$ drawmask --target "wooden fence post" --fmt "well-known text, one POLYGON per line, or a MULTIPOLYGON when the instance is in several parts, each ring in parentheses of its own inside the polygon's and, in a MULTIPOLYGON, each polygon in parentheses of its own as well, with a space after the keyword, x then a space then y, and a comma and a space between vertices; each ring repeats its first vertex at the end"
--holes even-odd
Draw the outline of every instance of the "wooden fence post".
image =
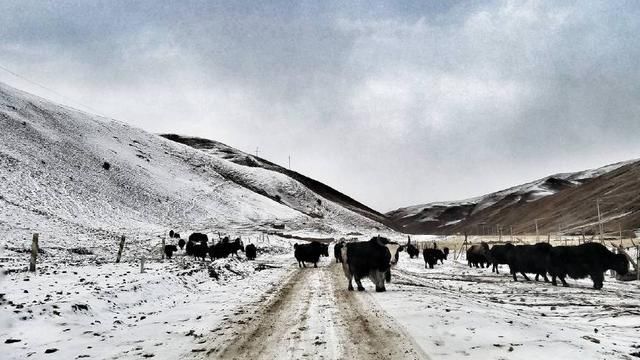
POLYGON ((141 256, 140 263, 140 273, 144 273, 145 272, 144 269, 145 260, 144 255, 142 258, 141 256))
POLYGON ((119 245, 119 250, 117 256, 116 263, 119 263, 121 259, 121 256, 122 254, 125 241, 125 237, 124 234, 121 238, 119 245))
POLYGON ((36 262, 39 248, 38 243, 39 234, 38 233, 34 233, 33 235, 31 247, 31 257, 30 261, 29 270, 31 272, 35 272, 36 270, 36 262))

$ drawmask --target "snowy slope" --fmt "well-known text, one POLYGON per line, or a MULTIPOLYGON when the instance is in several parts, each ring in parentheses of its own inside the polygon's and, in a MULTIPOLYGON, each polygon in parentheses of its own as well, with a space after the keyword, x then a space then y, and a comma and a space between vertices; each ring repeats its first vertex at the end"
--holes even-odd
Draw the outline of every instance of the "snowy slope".
POLYGON ((122 234, 149 238, 166 232, 170 228, 216 232, 237 229, 256 229, 268 227, 273 223, 286 223, 290 229, 311 229, 325 231, 348 231, 379 228, 380 224, 333 203, 312 195, 293 182, 267 170, 248 168, 211 153, 206 153, 116 121, 88 114, 55 104, 0 83, 0 222, 0 229, 10 241, 30 238, 32 232, 38 232, 64 246, 75 244, 80 239, 110 238, 122 234), (255 192, 234 182, 233 178, 241 178, 262 188, 269 196, 255 192), (270 197, 283 192, 282 204, 270 197), (111 165, 108 171, 102 167, 105 161, 111 165), (321 216, 308 216, 314 210, 321 216))
POLYGON ((244 167, 239 176, 253 171, 245 168, 254 168, 253 172, 268 174, 275 177, 274 181, 265 182, 263 177, 232 176, 231 179, 237 183, 253 191, 273 197, 277 193, 285 204, 313 217, 322 216, 317 201, 323 198, 375 221, 385 224, 389 222, 385 216, 340 192, 326 185, 292 170, 282 167, 263 158, 246 153, 219 142, 207 139, 170 134, 160 135, 178 143, 185 144, 244 167), (270 194, 264 191, 270 187, 270 194), (299 195, 303 195, 302 202, 299 195), (263 173, 262 170, 269 170, 263 173))
POLYGON ((448 226, 457 224, 472 216, 484 211, 488 211, 497 208, 503 209, 512 206, 516 206, 537 201, 559 193, 565 190, 577 188, 593 179, 613 172, 623 167, 637 162, 637 159, 608 165, 595 169, 571 173, 561 173, 552 175, 527 183, 485 195, 464 200, 445 202, 437 202, 401 208, 387 213, 393 223, 400 228, 411 232, 416 231, 420 232, 419 228, 442 229, 448 226))

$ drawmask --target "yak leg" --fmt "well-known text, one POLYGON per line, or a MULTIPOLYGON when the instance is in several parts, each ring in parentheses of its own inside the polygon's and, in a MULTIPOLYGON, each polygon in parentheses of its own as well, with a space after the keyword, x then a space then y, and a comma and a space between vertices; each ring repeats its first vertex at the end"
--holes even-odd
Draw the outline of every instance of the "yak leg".
POLYGON ((348 291, 353 291, 354 289, 352 283, 352 278, 353 278, 350 274, 348 277, 348 291))
POLYGON ((546 284, 547 282, 548 284, 549 280, 547 276, 546 272, 544 273, 542 273, 542 275, 546 284))
POLYGON ((597 290, 601 289, 603 287, 604 275, 602 272, 595 272, 591 274, 591 278, 593 282, 593 288, 597 290))
POLYGON ((351 271, 350 270, 349 265, 345 262, 343 262, 342 265, 344 274, 348 281, 348 289, 349 291, 353 291, 354 289, 352 284, 352 280, 353 276, 351 271))
POLYGON ((362 285, 361 280, 359 277, 355 276, 354 275, 354 279, 357 285, 357 290, 360 291, 365 291, 365 289, 362 285))
POLYGON ((553 274, 551 274, 552 280, 551 282, 553 286, 557 286, 557 282, 556 279, 557 277, 555 273, 553 274))
POLYGON ((524 272, 520 272, 523 277, 524 277, 526 281, 530 281, 530 280, 526 275, 524 272))
POLYGON ((373 273, 374 279, 375 277, 376 292, 382 292, 386 291, 385 284, 385 278, 388 273, 388 278, 390 282, 390 270, 384 272, 376 270, 373 273))

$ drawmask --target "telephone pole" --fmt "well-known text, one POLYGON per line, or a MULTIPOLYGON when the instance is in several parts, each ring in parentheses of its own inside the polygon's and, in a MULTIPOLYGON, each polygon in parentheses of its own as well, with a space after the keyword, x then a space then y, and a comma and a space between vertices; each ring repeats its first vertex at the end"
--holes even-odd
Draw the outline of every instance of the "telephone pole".
POLYGON ((536 242, 539 242, 539 234, 538 223, 538 219, 533 220, 535 221, 536 238, 536 242))
POLYGON ((600 237, 600 241, 601 243, 604 241, 603 232, 603 226, 601 218, 600 205, 599 207, 600 201, 599 197, 596 201, 597 210, 598 220, 599 229, 600 237))

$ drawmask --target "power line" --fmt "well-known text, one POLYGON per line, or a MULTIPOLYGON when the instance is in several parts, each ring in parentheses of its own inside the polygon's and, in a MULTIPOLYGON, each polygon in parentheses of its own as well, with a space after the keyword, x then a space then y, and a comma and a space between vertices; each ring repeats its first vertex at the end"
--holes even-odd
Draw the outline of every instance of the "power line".
POLYGON ((106 118, 107 116, 102 115, 102 112, 92 108, 92 107, 88 106, 76 101, 61 93, 37 82, 27 78, 11 70, 0 64, 0 69, 16 77, 40 88, 50 92, 71 103, 84 108, 88 110, 96 115, 101 116, 106 118))

